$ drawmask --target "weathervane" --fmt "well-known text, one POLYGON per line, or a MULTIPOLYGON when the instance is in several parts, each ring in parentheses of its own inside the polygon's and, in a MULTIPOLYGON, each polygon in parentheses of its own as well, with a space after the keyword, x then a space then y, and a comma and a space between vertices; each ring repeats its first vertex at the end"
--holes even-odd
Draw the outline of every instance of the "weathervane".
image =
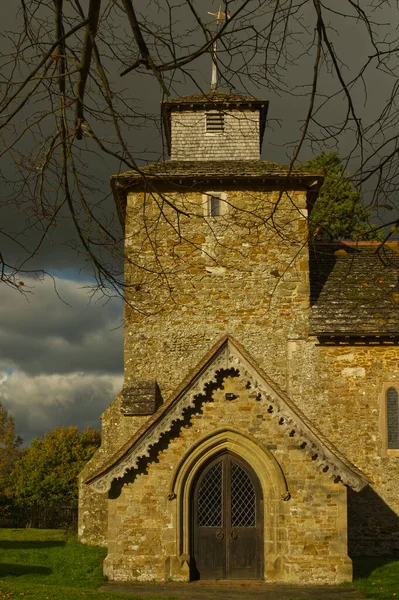
MULTIPOLYGON (((217 40, 215 39, 213 44, 212 57, 212 72, 211 87, 211 91, 216 90, 217 84, 217 63, 216 58, 217 44, 217 40)), ((216 17, 216 32, 215 37, 219 31, 220 25, 226 21, 229 17, 226 11, 222 13, 222 6, 221 4, 217 13, 208 12, 209 15, 216 17)))

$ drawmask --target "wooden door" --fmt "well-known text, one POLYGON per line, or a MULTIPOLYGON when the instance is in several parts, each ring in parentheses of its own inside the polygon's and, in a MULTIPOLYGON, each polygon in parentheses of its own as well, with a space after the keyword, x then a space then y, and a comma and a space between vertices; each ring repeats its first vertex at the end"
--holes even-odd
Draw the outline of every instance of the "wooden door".
POLYGON ((249 465, 231 453, 225 453, 212 461, 205 467, 196 482, 192 499, 192 533, 193 577, 203 579, 260 579, 263 565, 263 505, 260 485, 257 477, 249 465))

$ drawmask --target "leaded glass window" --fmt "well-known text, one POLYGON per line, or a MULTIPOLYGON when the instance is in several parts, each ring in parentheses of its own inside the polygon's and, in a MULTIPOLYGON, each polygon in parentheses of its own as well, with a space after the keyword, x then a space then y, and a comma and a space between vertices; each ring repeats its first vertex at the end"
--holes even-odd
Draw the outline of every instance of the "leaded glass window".
POLYGON ((398 391, 392 387, 387 390, 386 395, 386 403, 387 423, 388 445, 388 449, 399 449, 399 398, 398 391))
POLYGON ((222 487, 223 479, 222 462, 219 462, 207 471, 202 481, 198 493, 198 509, 197 524, 201 527, 222 527, 222 507, 223 497, 222 487))
POLYGON ((231 468, 231 527, 254 527, 256 524, 256 499, 254 487, 246 471, 239 465, 233 462, 231 468))

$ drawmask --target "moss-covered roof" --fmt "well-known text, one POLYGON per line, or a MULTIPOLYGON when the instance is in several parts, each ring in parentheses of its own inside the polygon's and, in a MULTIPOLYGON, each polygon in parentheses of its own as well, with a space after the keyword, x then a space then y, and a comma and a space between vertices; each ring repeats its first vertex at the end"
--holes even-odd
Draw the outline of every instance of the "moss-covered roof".
POLYGON ((132 189, 139 191, 145 190, 154 191, 177 191, 184 192, 203 189, 211 184, 212 186, 221 185, 225 188, 244 184, 248 186, 252 184, 263 185, 268 189, 273 188, 277 190, 285 189, 289 190, 309 188, 316 194, 323 181, 323 177, 305 170, 299 166, 290 170, 290 166, 263 160, 238 160, 188 161, 169 160, 139 167, 134 171, 129 171, 111 177, 111 185, 114 195, 119 219, 124 230, 125 224, 126 200, 128 191, 132 189))
POLYGON ((310 258, 311 298, 312 309, 311 316, 311 333, 322 336, 335 335, 340 336, 345 335, 357 337, 374 335, 381 336, 399 335, 399 243, 382 245, 377 242, 356 243, 351 241, 333 244, 316 244, 311 247, 310 258))
POLYGON ((267 103, 266 99, 261 99, 248 95, 230 93, 218 91, 211 91, 202 93, 183 96, 163 101, 162 105, 193 104, 206 104, 210 102, 219 104, 240 103, 249 103, 253 102, 260 103, 267 103))
POLYGON ((323 181, 323 177, 305 170, 300 165, 290 169, 289 165, 285 165, 268 161, 257 160, 215 161, 183 161, 169 160, 154 163, 120 174, 111 177, 111 186, 113 190, 120 222, 124 228, 127 193, 130 189, 156 191, 160 189, 164 191, 178 191, 185 192, 206 187, 219 185, 225 188, 242 185, 245 181, 245 186, 261 185, 268 189, 273 188, 277 190, 310 189, 316 194, 323 181))
POLYGON ((207 179, 214 177, 220 178, 231 177, 235 178, 244 177, 258 177, 262 178, 273 177, 277 175, 287 177, 290 173, 293 177, 302 176, 308 176, 315 180, 321 177, 304 169, 300 166, 296 166, 291 169, 288 165, 281 164, 268 161, 256 160, 239 160, 187 161, 167 160, 169 161, 156 162, 146 166, 138 167, 138 171, 129 171, 112 177, 112 180, 124 181, 127 185, 130 181, 144 180, 149 177, 154 178, 166 178, 199 177, 207 179))

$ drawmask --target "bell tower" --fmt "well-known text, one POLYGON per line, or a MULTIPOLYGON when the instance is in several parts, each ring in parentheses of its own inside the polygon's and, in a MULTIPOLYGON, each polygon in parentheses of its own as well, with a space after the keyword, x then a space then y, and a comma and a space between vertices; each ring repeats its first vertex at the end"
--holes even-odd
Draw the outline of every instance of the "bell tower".
POLYGON ((217 91, 204 95, 193 95, 166 101, 162 105, 162 113, 164 129, 168 150, 171 160, 181 161, 260 160, 260 155, 267 114, 268 105, 267 101, 239 95, 231 95, 217 91))
POLYGON ((112 546, 117 530, 113 525, 107 529, 107 523, 116 524, 110 511, 116 505, 84 483, 106 456, 119 455, 132 436, 149 426, 177 390, 184 390, 199 364, 220 339, 233 336, 278 386, 286 388, 289 359, 289 339, 306 339, 309 318, 309 262, 307 244, 307 209, 322 182, 321 177, 288 166, 260 160, 260 151, 266 124, 268 102, 262 99, 213 91, 209 93, 167 100, 162 105, 164 132, 170 159, 113 176, 111 182, 119 218, 125 234, 124 386, 122 391, 102 415, 102 447, 81 474, 79 536, 83 542, 112 546))
POLYGON ((162 117, 170 159, 113 177, 112 184, 122 224, 125 230, 126 281, 125 342, 125 389, 136 388, 136 381, 148 381, 152 390, 157 383, 163 398, 167 397, 219 337, 229 333, 246 346, 283 387, 285 381, 287 336, 305 334, 309 301, 309 272, 307 242, 307 214, 309 197, 322 182, 319 176, 260 159, 260 151, 265 127, 268 104, 265 100, 213 91, 208 94, 182 97, 162 103, 162 117))

